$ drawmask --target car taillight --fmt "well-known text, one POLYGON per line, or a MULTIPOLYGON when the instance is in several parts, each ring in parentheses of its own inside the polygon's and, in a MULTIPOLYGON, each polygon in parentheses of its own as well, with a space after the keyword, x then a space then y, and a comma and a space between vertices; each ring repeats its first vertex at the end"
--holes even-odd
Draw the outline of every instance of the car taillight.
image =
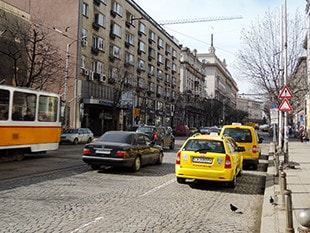
POLYGON ((91 153, 90 149, 86 148, 84 148, 83 151, 83 155, 90 155, 91 153))
POLYGON ((257 149, 256 145, 253 145, 252 151, 253 153, 257 153, 257 149))
POLYGON ((158 133, 156 132, 154 134, 153 133, 154 139, 158 139, 158 133))
POLYGON ((226 154, 225 161, 225 168, 231 168, 232 167, 231 164, 231 157, 230 156, 226 154))
POLYGON ((176 164, 179 165, 180 165, 180 158, 181 152, 179 151, 176 156, 176 164))
POLYGON ((117 151, 116 154, 116 156, 121 157, 126 157, 127 155, 128 154, 124 151, 117 151))

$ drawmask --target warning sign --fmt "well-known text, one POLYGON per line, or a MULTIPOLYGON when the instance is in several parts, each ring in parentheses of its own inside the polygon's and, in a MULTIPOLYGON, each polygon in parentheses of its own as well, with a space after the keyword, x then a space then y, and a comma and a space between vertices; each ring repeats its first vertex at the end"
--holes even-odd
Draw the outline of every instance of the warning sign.
POLYGON ((281 92, 279 96, 279 98, 293 98, 293 96, 289 88, 287 87, 289 86, 284 86, 284 87, 281 92))
POLYGON ((279 107, 279 111, 285 112, 289 112, 293 110, 292 107, 289 102, 288 99, 285 98, 282 102, 280 106, 279 107))

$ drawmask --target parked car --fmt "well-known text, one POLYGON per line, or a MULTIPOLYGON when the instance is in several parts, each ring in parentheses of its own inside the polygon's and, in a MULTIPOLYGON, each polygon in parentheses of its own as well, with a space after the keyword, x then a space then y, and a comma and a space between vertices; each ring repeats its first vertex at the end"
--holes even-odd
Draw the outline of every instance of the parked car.
POLYGON ((234 188, 237 182, 237 175, 241 174, 243 161, 240 151, 244 151, 244 147, 239 147, 237 143, 230 136, 219 136, 196 134, 196 135, 189 137, 184 143, 178 152, 176 158, 175 171, 178 183, 185 183, 186 179, 190 179, 214 181, 225 182, 229 187, 234 188))
POLYGON ((71 143, 77 145, 75 144, 82 143, 87 143, 91 142, 94 138, 94 135, 92 131, 88 128, 70 128, 65 130, 64 130, 61 136, 60 142, 63 143, 71 143))
POLYGON ((239 144, 237 145, 244 146, 246 150, 242 153, 245 166, 249 166, 253 168, 253 170, 257 170, 260 154, 261 156, 261 143, 263 142, 263 138, 259 136, 255 129, 251 126, 247 126, 239 124, 235 124, 231 125, 224 125, 220 134, 221 136, 224 135, 228 135, 232 137, 239 144))
POLYGON ((82 158, 84 162, 90 165, 94 169, 99 169, 102 165, 108 166, 129 167, 131 171, 135 172, 139 171, 140 167, 147 164, 161 164, 163 160, 164 153, 162 147, 154 144, 148 135, 142 133, 130 131, 107 131, 100 137, 94 142, 85 145, 82 158))
POLYGON ((190 136, 190 130, 188 126, 186 125, 178 125, 173 129, 174 135, 179 136, 190 136))
POLYGON ((174 149, 175 145, 175 138, 172 132, 172 131, 171 127, 157 126, 144 125, 139 127, 136 130, 136 132, 144 133, 148 135, 157 145, 161 145, 163 148, 167 148, 174 149))

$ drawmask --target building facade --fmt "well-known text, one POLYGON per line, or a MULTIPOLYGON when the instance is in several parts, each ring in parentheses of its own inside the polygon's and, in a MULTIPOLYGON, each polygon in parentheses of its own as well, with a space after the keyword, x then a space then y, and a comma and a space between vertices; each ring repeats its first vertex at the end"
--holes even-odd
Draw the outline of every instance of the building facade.
POLYGON ((197 56, 204 66, 205 76, 205 83, 206 97, 208 101, 208 107, 211 111, 207 120, 209 125, 221 125, 225 124, 230 123, 231 120, 229 118, 228 113, 235 109, 236 109, 237 98, 238 88, 237 84, 231 75, 227 68, 226 62, 221 60, 217 57, 215 53, 216 51, 213 45, 213 35, 211 35, 211 45, 208 53, 203 53, 197 54, 197 56))

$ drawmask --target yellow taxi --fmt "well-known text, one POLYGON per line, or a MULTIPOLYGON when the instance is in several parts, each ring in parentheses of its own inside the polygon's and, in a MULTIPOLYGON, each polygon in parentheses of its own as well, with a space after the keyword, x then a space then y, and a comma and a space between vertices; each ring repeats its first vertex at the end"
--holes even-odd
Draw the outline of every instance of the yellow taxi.
POLYGON ((179 183, 186 183, 186 179, 190 179, 214 181, 218 181, 227 183, 228 187, 235 188, 237 181, 237 175, 241 174, 243 162, 242 154, 239 152, 244 151, 244 147, 239 147, 232 137, 226 136, 195 134, 187 139, 177 153, 176 158, 175 171, 178 184, 179 183))
POLYGON ((257 170, 257 169, 259 162, 259 158, 261 154, 261 143, 263 142, 263 138, 259 136, 254 127, 250 126, 241 125, 240 123, 234 123, 231 125, 224 125, 220 133, 220 136, 227 135, 231 137, 237 142, 239 146, 244 146, 245 150, 242 154, 243 156, 244 166, 250 166, 253 170, 257 170))

